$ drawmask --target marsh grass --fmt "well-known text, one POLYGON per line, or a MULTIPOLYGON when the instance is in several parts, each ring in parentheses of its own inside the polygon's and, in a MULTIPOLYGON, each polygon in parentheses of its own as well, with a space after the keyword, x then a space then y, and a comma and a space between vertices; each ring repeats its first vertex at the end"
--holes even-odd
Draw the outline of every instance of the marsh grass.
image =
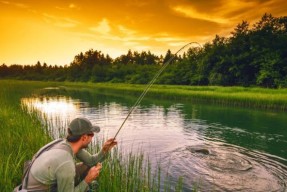
MULTIPOLYGON (((1 148, 0 153, 0 181, 1 191, 10 191, 21 182, 23 165, 25 161, 31 159, 35 152, 42 146, 52 139, 49 133, 47 120, 39 118, 38 112, 28 111, 26 106, 21 105, 21 98, 25 97, 29 97, 33 94, 41 94, 40 88, 51 87, 60 87, 64 90, 99 90, 102 92, 109 91, 126 96, 134 95, 138 97, 145 87, 144 85, 110 84, 77 83, 61 82, 46 82, 18 81, 0 80, 0 125, 1 135, 0 144, 1 148)), ((164 98, 178 100, 183 100, 226 105, 258 108, 280 110, 287 110, 287 89, 271 89, 253 88, 231 87, 205 87, 183 86, 176 86, 154 85, 146 97, 164 98)), ((176 183, 169 182, 170 173, 162 173, 162 169, 159 165, 154 171, 148 158, 144 158, 143 153, 123 155, 120 151, 115 151, 104 165, 99 182, 99 191, 181 191, 184 179, 180 177, 176 183)), ((57 135, 63 135, 62 132, 57 135)))
POLYGON ((22 174, 23 165, 25 161, 31 158, 35 151, 37 151, 42 145, 51 139, 44 134, 44 130, 41 123, 33 113, 27 113, 26 108, 20 104, 20 98, 29 94, 30 94, 33 89, 41 87, 40 83, 31 83, 8 81, 0 81, 1 92, 0 93, 0 125, 1 135, 0 144, 1 148, 0 153, 0 174, 1 178, 0 181, 1 191, 12 191, 13 187, 20 182, 22 174))
MULTIPOLYGON (((148 156, 143 154, 145 153, 139 149, 138 152, 125 152, 118 149, 120 148, 115 148, 113 151, 103 163, 103 167, 99 179, 97 180, 99 184, 96 191, 103 192, 109 191, 110 192, 119 192, 117 191, 126 192, 134 191, 149 192, 157 192, 162 191, 166 192, 173 191, 178 192, 182 191, 183 185, 183 178, 179 177, 177 181, 171 181, 171 175, 167 172, 163 173, 160 162, 157 162, 155 166, 153 166, 148 156)), ((101 146, 104 141, 100 143, 97 139, 90 147, 90 152, 95 153, 100 150, 99 146, 101 146)))
MULTIPOLYGON (((20 184, 23 171, 24 162, 30 159, 38 149, 51 140, 53 134, 49 134, 50 130, 48 129, 50 122, 35 110, 32 110, 21 104, 21 98, 29 96, 37 90, 49 86, 58 86, 57 83, 45 82, 0 81, 1 90, 0 95, 0 122, 1 138, 0 143, 1 147, 0 154, 0 184, 2 192, 12 191, 15 186, 20 184)), ((126 155, 116 149, 108 158, 105 162, 99 180, 100 185, 97 191, 103 191, 115 192, 122 191, 126 192, 133 191, 182 191, 182 177, 176 185, 169 184, 168 177, 162 179, 161 168, 159 167, 153 171, 149 160, 144 160, 144 155, 141 153, 136 154, 130 153, 126 155), (162 181, 168 184, 162 185, 162 181)), ((90 150, 94 152, 99 151, 101 144, 97 143, 92 145, 90 150)), ((64 134, 60 132, 56 135, 60 136, 64 134)))

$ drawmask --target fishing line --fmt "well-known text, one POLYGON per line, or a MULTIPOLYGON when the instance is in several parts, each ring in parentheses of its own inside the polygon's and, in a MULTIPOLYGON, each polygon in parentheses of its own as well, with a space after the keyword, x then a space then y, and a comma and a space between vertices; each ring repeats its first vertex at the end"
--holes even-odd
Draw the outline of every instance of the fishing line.
POLYGON ((188 46, 192 44, 196 44, 200 46, 201 48, 201 45, 199 43, 195 42, 190 42, 182 47, 166 62, 163 65, 160 69, 155 75, 152 80, 148 83, 146 87, 133 106, 132 106, 123 122, 122 123, 115 135, 114 138, 115 139, 118 134, 129 117, 134 110, 140 103, 144 97, 156 80, 169 64, 172 60, 173 61, 178 53, 188 46))

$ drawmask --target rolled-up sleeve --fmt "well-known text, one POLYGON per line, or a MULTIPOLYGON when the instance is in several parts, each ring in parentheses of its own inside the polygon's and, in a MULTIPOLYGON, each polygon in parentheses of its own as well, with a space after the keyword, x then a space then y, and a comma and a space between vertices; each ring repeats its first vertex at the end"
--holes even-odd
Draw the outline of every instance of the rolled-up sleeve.
POLYGON ((97 163, 102 162, 104 161, 107 156, 107 153, 105 153, 102 151, 101 151, 98 153, 93 155, 91 154, 87 151, 83 149, 82 149, 77 153, 76 157, 85 164, 90 167, 95 166, 97 163))

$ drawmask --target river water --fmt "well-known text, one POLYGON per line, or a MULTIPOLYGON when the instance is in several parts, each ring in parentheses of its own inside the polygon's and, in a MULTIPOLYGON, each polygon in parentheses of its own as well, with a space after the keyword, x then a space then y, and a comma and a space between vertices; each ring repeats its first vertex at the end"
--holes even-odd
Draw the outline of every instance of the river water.
MULTIPOLYGON (((200 191, 221 191, 270 192, 274 191, 287 192, 287 112, 264 111, 251 109, 230 107, 207 104, 158 99, 145 98, 142 102, 130 116, 117 138, 120 149, 136 151, 141 150, 154 162, 158 163, 175 178, 183 175, 184 181, 184 191, 191 191, 194 186, 200 191)), ((101 131, 96 138, 109 138, 114 136, 123 121, 137 98, 127 95, 118 95, 92 91, 61 91, 49 88, 46 94, 37 97, 23 98, 22 102, 30 108, 35 108, 40 112, 41 118, 45 117, 49 122, 49 129, 52 137, 57 138, 65 134, 65 129, 69 121, 78 116, 86 117, 101 127, 101 131)))

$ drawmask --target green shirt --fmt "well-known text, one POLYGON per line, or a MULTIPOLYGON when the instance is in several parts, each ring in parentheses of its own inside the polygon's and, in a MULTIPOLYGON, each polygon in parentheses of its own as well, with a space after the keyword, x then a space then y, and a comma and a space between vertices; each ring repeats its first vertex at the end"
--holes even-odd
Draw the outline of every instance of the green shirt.
MULTIPOLYGON (((57 192, 83 192, 87 190, 88 184, 84 180, 80 182, 76 187, 75 184, 75 177, 76 173, 75 166, 75 157, 73 153, 72 149, 68 142, 65 140, 56 145, 62 145, 59 150, 59 147, 53 148, 41 154, 34 162, 31 168, 30 172, 28 185, 28 189, 36 190, 49 189, 48 186, 53 186, 57 185, 57 192), (63 147, 67 148, 68 150, 60 149, 63 147)), ((92 155, 84 149, 82 149, 76 154, 76 158, 85 164, 91 167, 104 160, 104 154, 102 151, 96 155, 92 155)))

